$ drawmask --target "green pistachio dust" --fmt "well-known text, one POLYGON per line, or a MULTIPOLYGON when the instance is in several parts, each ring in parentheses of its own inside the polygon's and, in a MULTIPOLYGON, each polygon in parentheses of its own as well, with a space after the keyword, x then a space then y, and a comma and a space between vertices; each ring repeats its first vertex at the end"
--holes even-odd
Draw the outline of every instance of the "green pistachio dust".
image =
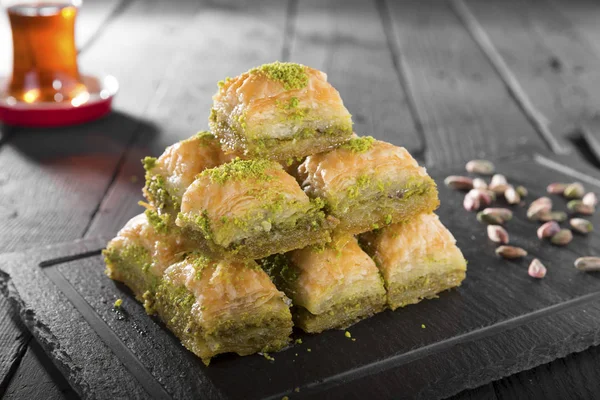
POLYGON ((212 183, 224 184, 231 180, 236 181, 248 179, 254 179, 264 181, 272 179, 266 172, 269 169, 280 167, 276 162, 263 159, 251 160, 243 160, 236 158, 235 160, 221 166, 203 171, 199 176, 208 176, 212 183))
POLYGON ((301 89, 307 86, 308 82, 308 76, 306 72, 306 67, 302 65, 294 63, 276 61, 276 62, 260 66, 249 71, 250 74, 265 74, 270 80, 281 82, 286 90, 301 89))
POLYGON ((348 141, 340 146, 341 148, 349 150, 354 153, 363 153, 371 149, 373 144, 375 140, 372 136, 367 136, 365 137, 353 138, 348 141))

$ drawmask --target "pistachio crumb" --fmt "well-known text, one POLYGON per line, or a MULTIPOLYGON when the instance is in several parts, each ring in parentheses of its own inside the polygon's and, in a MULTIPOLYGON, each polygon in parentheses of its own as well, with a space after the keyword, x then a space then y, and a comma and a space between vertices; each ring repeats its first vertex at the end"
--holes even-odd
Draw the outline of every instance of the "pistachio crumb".
POLYGON ((231 180, 255 179, 265 181, 272 179, 266 172, 269 168, 276 168, 277 163, 265 159, 255 160, 242 160, 237 158, 233 161, 215 168, 205 170, 198 176, 208 176, 213 183, 223 184, 231 180))
POLYGON ((267 353, 265 353, 267 352, 263 353, 263 357, 268 360, 271 361, 275 361, 275 358, 271 356, 267 353))
POLYGON ((297 386, 294 390, 294 392, 298 393, 299 391, 300 393, 300 388, 298 387, 297 386))
POLYGON ((307 348, 307 352, 311 352, 312 351, 311 348, 307 348))
POLYGON ((283 396, 281 400, 289 400, 289 397, 287 396, 283 396))
POLYGON ((421 328, 424 329, 426 328, 426 325, 425 324, 421 324, 421 328))
POLYGON ((363 153, 371 149, 373 144, 375 140, 372 136, 367 136, 365 137, 352 138, 348 141, 340 146, 341 148, 349 150, 353 153, 363 153))
POLYGON ((286 90, 301 89, 308 85, 308 76, 306 72, 306 67, 300 64, 287 62, 281 62, 277 61, 272 63, 263 65, 259 67, 251 69, 248 73, 253 74, 264 74, 271 80, 280 82, 286 90))
POLYGON ((345 331, 345 337, 350 338, 351 338, 351 333, 349 331, 345 331))
POLYGON ((299 338, 295 340, 295 344, 302 344, 302 340, 303 339, 299 338))
POLYGON ((114 304, 114 308, 120 308, 122 306, 123 300, 119 298, 119 299, 116 300, 114 304))

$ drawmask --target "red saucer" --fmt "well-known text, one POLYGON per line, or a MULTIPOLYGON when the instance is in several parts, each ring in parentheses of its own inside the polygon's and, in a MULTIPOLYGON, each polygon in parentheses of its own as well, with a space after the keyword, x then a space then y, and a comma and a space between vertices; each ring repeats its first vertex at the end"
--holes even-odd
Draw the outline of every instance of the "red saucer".
MULTIPOLYGON (((19 102, 5 93, 4 89, 0 89, 0 121, 10 125, 30 127, 53 127, 79 124, 97 119, 107 114, 111 109, 112 100, 118 90, 118 83, 115 77, 109 75, 101 77, 83 75, 82 80, 89 93, 89 98, 80 104, 70 102, 54 103, 45 102, 31 103, 19 102)), ((0 78, 0 88, 5 87, 6 78, 0 78)))

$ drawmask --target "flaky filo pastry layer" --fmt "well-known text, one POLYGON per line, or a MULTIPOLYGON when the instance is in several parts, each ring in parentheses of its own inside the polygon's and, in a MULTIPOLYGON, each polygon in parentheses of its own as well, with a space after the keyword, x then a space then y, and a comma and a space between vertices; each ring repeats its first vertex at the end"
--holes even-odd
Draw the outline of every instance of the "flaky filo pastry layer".
POLYGON ((430 213, 420 215, 404 223, 394 224, 373 232, 366 233, 360 236, 360 240, 363 247, 373 258, 383 277, 386 285, 388 306, 392 309, 419 302, 423 299, 434 297, 440 292, 459 285, 466 277, 466 261, 461 251, 456 245, 456 240, 450 232, 440 221, 437 215, 430 213))
POLYGON ((301 189, 295 179, 284 171, 277 162, 266 160, 243 160, 237 159, 219 167, 203 171, 185 193, 182 200, 181 211, 177 219, 177 225, 200 237, 210 244, 213 251, 220 252, 239 259, 256 259, 317 243, 330 241, 330 231, 338 221, 325 215, 322 210, 323 204, 317 200, 310 200, 301 189))
POLYGON ((263 267, 273 279, 277 287, 281 288, 292 300, 295 325, 307 332, 313 333, 335 328, 342 329, 383 310, 386 303, 386 297, 383 281, 374 262, 359 246, 355 238, 351 236, 336 239, 336 245, 311 246, 282 255, 277 255, 261 261, 263 267))
POLYGON ((211 259, 202 254, 192 254, 183 261, 171 266, 165 271, 164 278, 157 291, 155 305, 157 313, 188 349, 199 356, 207 366, 211 358, 218 354, 233 352, 243 356, 259 352, 279 351, 289 344, 293 325, 289 308, 290 301, 282 292, 278 291, 264 271, 254 261, 242 262, 211 259))
POLYGON ((106 265, 106 273, 110 279, 122 282, 132 290, 136 298, 145 304, 147 311, 151 311, 155 292, 165 270, 172 264, 182 260, 191 246, 184 236, 173 233, 166 234, 166 229, 157 229, 150 223, 146 213, 135 216, 127 223, 109 243, 103 253, 106 265))
POLYGON ((110 241, 104 253, 108 277, 124 283, 130 288, 149 314, 156 314, 190 351, 194 352, 207 364, 214 355, 230 352, 246 355, 261 351, 277 351, 288 345, 292 327, 292 321, 289 309, 290 300, 274 286, 267 274, 253 261, 241 262, 224 260, 206 252, 199 251, 177 232, 160 233, 155 230, 144 213, 131 219, 114 239, 110 241))
POLYGON ((349 141, 332 151, 309 156, 298 168, 297 176, 304 190, 311 198, 324 200, 328 213, 340 220, 337 230, 349 234, 357 234, 407 220, 419 214, 431 212, 437 208, 439 204, 436 184, 418 164, 406 149, 368 137, 354 137, 349 141))
POLYGON ((332 148, 349 139, 352 132, 352 124, 351 115, 345 107, 337 90, 328 83, 326 73, 299 64, 276 62, 252 69, 234 78, 229 78, 219 83, 219 90, 213 97, 213 105, 209 121, 211 131, 219 138, 226 152, 237 152, 251 158, 268 158, 276 160, 283 160, 299 158, 332 148))
POLYGON ((146 172, 143 192, 144 196, 153 209, 160 215, 171 214, 173 223, 181 206, 181 200, 186 190, 193 182, 198 174, 207 169, 213 168, 228 162, 235 158, 232 154, 226 155, 221 149, 219 141, 210 132, 202 131, 191 137, 178 142, 166 148, 164 152, 158 158, 150 157, 144 157, 143 162, 146 172))

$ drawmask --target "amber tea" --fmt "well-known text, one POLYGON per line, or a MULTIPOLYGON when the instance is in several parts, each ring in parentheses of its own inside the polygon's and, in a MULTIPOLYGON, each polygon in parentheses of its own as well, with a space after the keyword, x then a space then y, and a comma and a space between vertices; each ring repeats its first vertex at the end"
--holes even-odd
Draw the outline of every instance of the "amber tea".
POLYGON ((9 94, 17 100, 29 103, 38 102, 56 102, 69 101, 86 90, 82 83, 77 64, 77 53, 74 34, 75 21, 77 14, 77 8, 71 2, 58 2, 18 3, 12 5, 7 8, 13 37, 13 73, 8 88, 9 94))

